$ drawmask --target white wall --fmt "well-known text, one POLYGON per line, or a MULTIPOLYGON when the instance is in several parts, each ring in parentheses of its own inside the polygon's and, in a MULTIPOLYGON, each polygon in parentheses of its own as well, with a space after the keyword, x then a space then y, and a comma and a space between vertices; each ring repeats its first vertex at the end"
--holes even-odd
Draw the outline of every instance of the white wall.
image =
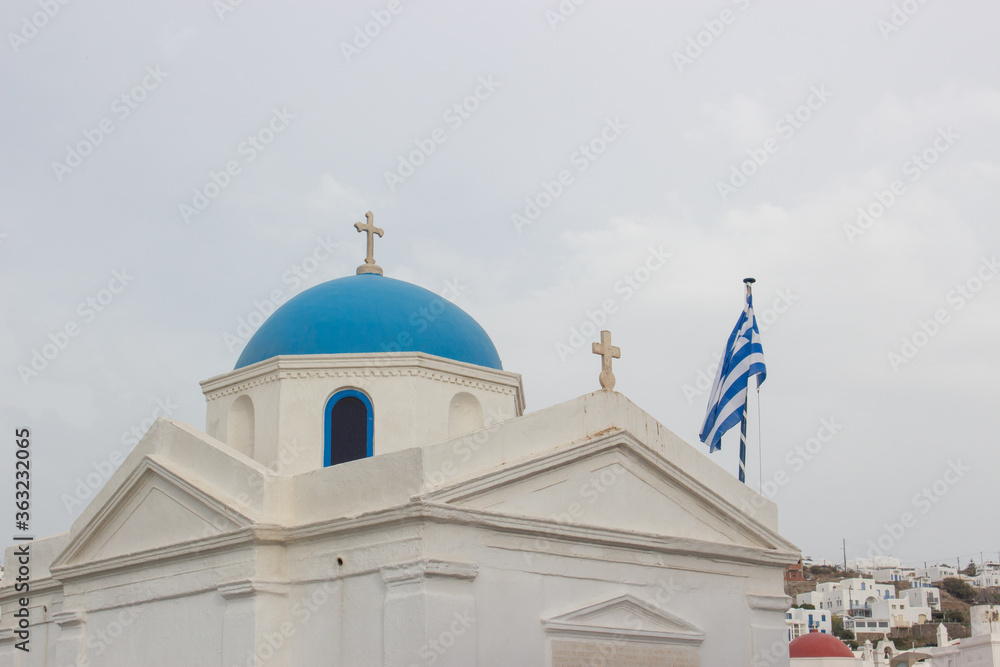
POLYGON ((797 608, 791 608, 786 614, 786 621, 788 625, 789 641, 809 632, 814 627, 821 633, 832 634, 832 612, 824 610, 812 610, 797 608))
POLYGON ((237 449, 270 468, 289 475, 324 467, 324 413, 328 400, 340 390, 355 389, 369 396, 374 410, 374 455, 440 442, 523 414, 524 398, 520 375, 457 362, 421 353, 387 353, 374 355, 309 355, 278 357, 201 382, 207 401, 207 434, 226 443, 232 438, 237 449), (234 425, 245 425, 249 400, 253 406, 254 435, 252 448, 247 446, 244 426, 237 435, 227 432, 234 425))
POLYGON ((957 576, 957 571, 955 567, 943 565, 938 565, 929 567, 916 569, 916 576, 929 578, 933 582, 940 581, 948 577, 953 577, 957 576))
POLYGON ((888 620, 891 627, 909 627, 915 624, 931 622, 931 608, 911 606, 906 598, 885 600, 875 603, 871 606, 873 619, 880 620, 888 620))
POLYGON ((916 607, 928 607, 934 610, 940 611, 941 607, 940 600, 941 602, 940 592, 937 588, 929 587, 920 587, 905 590, 900 592, 900 596, 906 599, 911 606, 916 607))

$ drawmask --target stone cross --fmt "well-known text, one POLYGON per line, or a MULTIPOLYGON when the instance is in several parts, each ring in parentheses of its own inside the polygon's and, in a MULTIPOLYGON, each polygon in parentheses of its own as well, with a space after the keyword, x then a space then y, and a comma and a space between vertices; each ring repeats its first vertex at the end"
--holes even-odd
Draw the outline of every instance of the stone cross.
POLYGON ((612 359, 621 357, 621 353, 620 348, 611 345, 611 333, 604 329, 601 333, 601 343, 592 343, 592 350, 594 354, 602 355, 602 370, 599 377, 602 389, 609 391, 614 389, 616 379, 612 371, 612 359))
POLYGON ((370 211, 365 214, 367 223, 356 222, 354 225, 358 232, 363 232, 367 233, 367 255, 364 264, 358 267, 356 272, 358 275, 370 273, 383 275, 383 271, 381 267, 376 264, 373 256, 374 252, 374 235, 384 237, 384 230, 374 225, 374 214, 370 211))

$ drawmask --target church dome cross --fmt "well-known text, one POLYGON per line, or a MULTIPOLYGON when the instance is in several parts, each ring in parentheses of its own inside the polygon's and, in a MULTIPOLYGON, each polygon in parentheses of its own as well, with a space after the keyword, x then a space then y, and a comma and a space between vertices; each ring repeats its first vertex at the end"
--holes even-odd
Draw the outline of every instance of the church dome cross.
POLYGON ((379 238, 384 236, 384 230, 375 226, 373 212, 370 211, 366 213, 366 223, 356 222, 354 225, 359 233, 367 233, 367 255, 364 264, 358 267, 356 271, 357 275, 370 274, 384 275, 381 267, 375 263, 374 256, 374 236, 378 234, 379 238))

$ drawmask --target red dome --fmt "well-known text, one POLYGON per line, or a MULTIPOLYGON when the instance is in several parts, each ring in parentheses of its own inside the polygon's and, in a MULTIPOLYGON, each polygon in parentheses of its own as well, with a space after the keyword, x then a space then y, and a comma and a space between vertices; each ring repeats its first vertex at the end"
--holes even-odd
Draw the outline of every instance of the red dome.
POLYGON ((789 653, 791 658, 830 657, 844 657, 851 658, 855 657, 850 648, 839 639, 831 635, 814 631, 794 639, 789 645, 789 653))

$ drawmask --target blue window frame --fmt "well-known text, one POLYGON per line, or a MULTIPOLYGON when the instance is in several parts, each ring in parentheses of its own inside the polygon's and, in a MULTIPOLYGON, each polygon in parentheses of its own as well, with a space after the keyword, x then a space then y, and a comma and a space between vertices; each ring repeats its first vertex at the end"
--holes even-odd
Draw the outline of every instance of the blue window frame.
POLYGON ((346 389, 337 392, 328 400, 324 412, 324 466, 329 466, 373 455, 373 438, 374 412, 371 400, 365 393, 355 389, 346 389))

